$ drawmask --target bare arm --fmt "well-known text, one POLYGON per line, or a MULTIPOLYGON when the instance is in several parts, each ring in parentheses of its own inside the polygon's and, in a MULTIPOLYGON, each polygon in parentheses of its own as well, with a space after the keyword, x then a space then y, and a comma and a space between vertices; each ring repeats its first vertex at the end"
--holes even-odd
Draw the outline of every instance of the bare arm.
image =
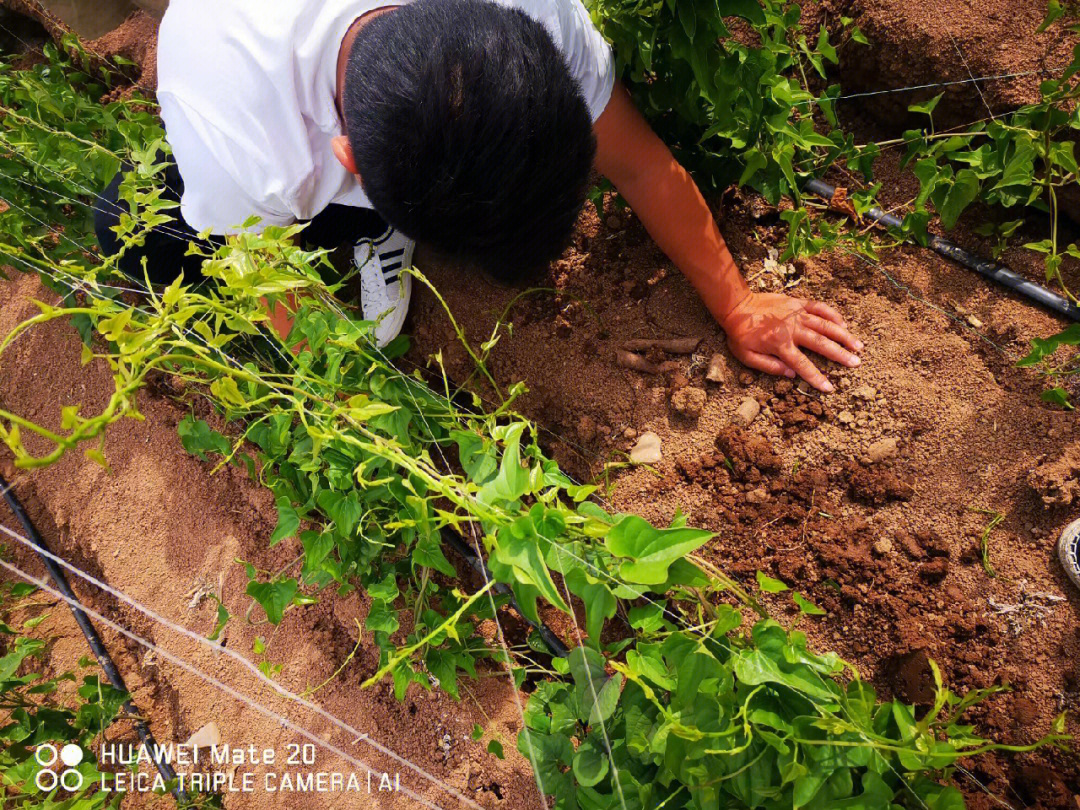
POLYGON ((625 88, 617 82, 609 104, 594 126, 598 144, 597 168, 616 185, 659 246, 697 290, 708 309, 725 330, 732 353, 743 363, 768 373, 792 377, 797 374, 819 390, 831 391, 834 387, 799 347, 805 347, 847 366, 858 365, 862 343, 850 334, 840 314, 826 304, 774 294, 752 293, 739 271, 696 184, 655 134, 633 104, 625 88))

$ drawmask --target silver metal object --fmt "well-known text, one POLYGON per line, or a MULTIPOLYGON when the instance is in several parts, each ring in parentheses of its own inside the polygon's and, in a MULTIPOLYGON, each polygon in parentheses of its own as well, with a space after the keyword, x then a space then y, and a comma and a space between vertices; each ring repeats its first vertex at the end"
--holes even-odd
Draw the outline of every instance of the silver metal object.
POLYGON ((1063 530, 1058 543, 1058 553, 1060 561, 1065 570, 1067 576, 1076 587, 1080 589, 1080 517, 1071 523, 1063 530))

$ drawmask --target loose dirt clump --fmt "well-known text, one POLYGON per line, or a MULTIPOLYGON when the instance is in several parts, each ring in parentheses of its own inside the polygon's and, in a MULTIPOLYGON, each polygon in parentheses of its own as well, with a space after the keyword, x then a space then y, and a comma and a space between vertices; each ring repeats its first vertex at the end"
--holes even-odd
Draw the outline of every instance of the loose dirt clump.
POLYGON ((1065 449, 1057 459, 1042 463, 1030 473, 1028 480, 1031 487, 1047 506, 1061 505, 1066 506, 1071 505, 1080 495, 1080 444, 1072 444, 1065 449))

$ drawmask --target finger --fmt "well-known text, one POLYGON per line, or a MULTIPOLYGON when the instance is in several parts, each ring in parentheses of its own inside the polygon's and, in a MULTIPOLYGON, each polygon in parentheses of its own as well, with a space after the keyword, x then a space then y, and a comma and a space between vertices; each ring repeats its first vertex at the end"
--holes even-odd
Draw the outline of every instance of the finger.
POLYGON ((846 323, 838 311, 832 307, 820 301, 808 301, 804 309, 811 314, 816 315, 832 322, 843 328, 846 328, 846 323))
POLYGON ((855 352, 861 351, 863 344, 851 334, 847 329, 816 315, 804 315, 801 322, 804 327, 819 333, 855 352))
POLYGON ((747 350, 740 353, 736 356, 744 365, 769 374, 791 378, 796 376, 795 371, 779 359, 762 353, 747 350))
POLYGON ((809 358, 796 347, 792 345, 779 353, 782 360, 810 385, 820 391, 830 393, 835 390, 834 386, 809 358))
POLYGON ((815 352, 825 357, 848 367, 857 367, 862 361, 838 343, 826 337, 820 333, 806 328, 801 328, 795 331, 795 339, 798 344, 815 352))

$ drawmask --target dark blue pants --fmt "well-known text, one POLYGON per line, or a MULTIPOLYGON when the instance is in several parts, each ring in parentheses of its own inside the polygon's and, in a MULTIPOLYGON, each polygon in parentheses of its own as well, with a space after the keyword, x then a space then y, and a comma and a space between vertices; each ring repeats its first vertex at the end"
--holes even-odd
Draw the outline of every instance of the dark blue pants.
MULTIPOLYGON (((148 234, 142 247, 129 247, 118 263, 121 271, 135 280, 143 280, 142 259, 146 258, 147 272, 152 283, 169 284, 183 271, 186 280, 195 281, 201 278, 201 257, 186 255, 190 241, 207 248, 222 244, 222 237, 211 236, 208 242, 199 239, 197 233, 182 217, 179 208, 170 209, 171 221, 155 228, 148 234)), ((301 234, 305 247, 334 249, 343 244, 380 235, 386 230, 387 224, 374 210, 331 204, 312 219, 301 234)), ((127 210, 126 204, 119 200, 119 189, 124 173, 131 168, 126 164, 95 202, 95 230, 103 254, 109 256, 117 254, 121 247, 116 234, 111 228, 118 224, 121 213, 127 210)), ((158 157, 167 161, 162 199, 178 203, 183 193, 183 181, 171 157, 162 156, 158 157)))

